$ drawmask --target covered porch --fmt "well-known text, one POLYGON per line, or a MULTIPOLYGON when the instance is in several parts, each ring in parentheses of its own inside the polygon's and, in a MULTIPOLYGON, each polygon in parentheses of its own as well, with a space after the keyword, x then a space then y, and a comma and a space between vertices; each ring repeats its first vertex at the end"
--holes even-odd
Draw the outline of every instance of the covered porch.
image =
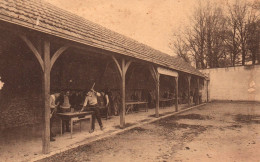
MULTIPOLYGON (((113 116, 111 120, 104 121, 104 125, 109 128, 106 132, 119 128, 123 129, 132 124, 168 113, 179 111, 182 107, 179 103, 191 106, 193 102, 197 104, 201 103, 199 93, 205 76, 179 58, 170 56, 116 33, 67 12, 60 10, 42 1, 35 3, 26 0, 27 5, 42 9, 34 11, 24 7, 26 14, 15 12, 9 8, 17 7, 18 11, 22 10, 17 4, 7 3, 0 3, 6 11, 1 13, 0 39, 1 43, 0 56, 0 73, 1 79, 5 84, 0 93, 1 133, 3 146, 8 150, 16 147, 15 141, 21 146, 29 146, 21 148, 22 152, 28 152, 19 154, 19 149, 16 155, 30 156, 33 152, 38 155, 40 149, 43 154, 47 154, 54 150, 80 142, 97 134, 90 135, 84 131, 80 133, 75 125, 75 137, 69 140, 66 135, 58 137, 54 143, 50 143, 50 93, 64 90, 77 91, 88 91, 92 85, 96 84, 95 90, 99 90, 109 87, 117 97, 120 116, 113 116), (141 93, 143 90, 153 95, 150 108, 148 112, 126 114, 126 103, 134 92, 141 93), (160 109, 161 98, 173 100, 174 105, 160 109), (164 98, 164 91, 169 91, 170 95, 164 98), (195 100, 191 100, 191 91, 193 91, 192 96, 197 96, 195 100), (68 22, 59 24, 56 20, 64 21, 68 22), (49 12, 42 13, 41 10, 48 10, 49 12), (48 13, 45 17, 39 16, 48 13), (31 150, 37 147, 36 152, 31 150), (38 12, 38 17, 34 15, 38 12)), ((57 117, 55 126, 56 133, 60 130, 57 117)), ((12 158, 7 151, 4 157, 12 158)), ((139 99, 148 103, 147 97, 139 99)), ((97 133, 103 134, 99 130, 97 133)))

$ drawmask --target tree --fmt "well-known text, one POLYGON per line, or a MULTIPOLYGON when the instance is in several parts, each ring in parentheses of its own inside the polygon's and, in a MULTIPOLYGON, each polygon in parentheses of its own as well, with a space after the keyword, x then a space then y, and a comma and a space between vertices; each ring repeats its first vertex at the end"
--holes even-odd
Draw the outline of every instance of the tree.
POLYGON ((259 18, 260 6, 260 1, 257 0, 253 3, 249 3, 244 0, 236 0, 233 4, 228 3, 227 8, 223 5, 214 3, 207 1, 203 4, 199 2, 198 6, 195 9, 190 19, 191 25, 183 32, 178 34, 174 38, 172 45, 172 49, 180 56, 186 60, 195 60, 196 68, 209 68, 235 66, 239 64, 245 65, 252 61, 252 64, 260 63, 259 44, 260 22, 259 18))
POLYGON ((186 35, 187 43, 190 47, 190 51, 195 59, 196 64, 196 68, 202 68, 202 69, 206 68, 205 52, 206 38, 205 40, 206 30, 206 21, 205 17, 206 17, 203 6, 202 6, 200 2, 199 5, 196 9, 191 19, 192 25, 190 29, 188 30, 187 31, 186 35))
POLYGON ((259 17, 260 7, 260 1, 255 0, 251 5, 254 18, 252 22, 250 24, 246 24, 248 25, 248 37, 247 46, 250 52, 250 56, 252 61, 252 64, 256 64, 257 61, 259 65, 260 63, 260 48, 259 50, 260 42, 260 21, 259 17))
POLYGON ((184 59, 184 61, 188 62, 189 63, 190 63, 189 54, 188 55, 189 51, 189 47, 188 44, 187 44, 185 39, 183 35, 175 35, 174 38, 174 40, 172 44, 170 44, 170 48, 179 56, 184 59))
MULTIPOLYGON (((245 65, 247 53, 248 53, 247 42, 248 41, 249 29, 248 30, 249 25, 247 24, 250 24, 256 20, 255 14, 247 1, 236 0, 234 4, 230 5, 229 3, 228 5, 229 19, 232 29, 231 33, 232 31, 233 38, 232 42, 235 43, 233 47, 235 50, 236 53, 238 47, 236 43, 239 43, 239 47, 241 51, 242 59, 242 65, 245 65)), ((232 60, 233 62, 235 61, 233 60, 232 60)))
POLYGON ((254 65, 254 63, 255 65, 257 60, 259 64, 260 63, 259 50, 260 38, 259 40, 260 34, 259 35, 260 31, 260 22, 258 19, 258 22, 253 22, 250 24, 248 24, 248 36, 247 47, 250 52, 250 58, 252 61, 253 66, 254 65))
POLYGON ((211 67, 211 68, 218 67, 224 63, 219 64, 219 60, 222 60, 226 54, 225 44, 224 44, 226 25, 226 19, 223 13, 221 6, 219 6, 208 1, 205 7, 200 2, 199 6, 195 10, 192 17, 192 24, 190 30, 186 33, 187 37, 187 41, 190 48, 196 61, 196 67, 200 68, 204 68, 211 67))
POLYGON ((206 17, 206 27, 205 25, 206 31, 206 36, 205 40, 207 45, 206 48, 207 54, 206 52, 208 67, 212 68, 216 67, 220 67, 219 60, 223 58, 225 55, 225 45, 224 43, 226 27, 226 19, 223 14, 222 8, 219 6, 215 4, 208 2, 204 12, 205 12, 206 17))
POLYGON ((229 18, 228 21, 228 29, 225 33, 225 43, 226 49, 229 54, 232 67, 233 66, 235 66, 237 62, 238 56, 238 55, 240 52, 239 44, 239 39, 237 37, 237 25, 236 21, 231 18, 229 18))

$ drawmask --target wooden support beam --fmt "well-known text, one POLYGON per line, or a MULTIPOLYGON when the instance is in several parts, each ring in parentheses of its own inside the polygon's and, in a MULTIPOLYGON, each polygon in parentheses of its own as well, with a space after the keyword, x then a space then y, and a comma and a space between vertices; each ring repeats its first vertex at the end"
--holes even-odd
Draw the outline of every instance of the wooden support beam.
POLYGON ((70 47, 68 46, 62 46, 64 47, 60 47, 54 54, 51 59, 51 62, 50 65, 51 63, 50 68, 51 70, 55 62, 62 53, 70 47))
POLYGON ((119 73, 122 78, 122 70, 119 63, 115 57, 113 55, 112 58, 113 59, 115 63, 118 68, 119 73))
POLYGON ((121 70, 122 74, 121 92, 122 98, 121 96, 122 102, 122 108, 120 112, 120 128, 124 128, 125 124, 125 111, 126 113, 125 106, 125 77, 126 71, 125 60, 126 59, 122 58, 121 70))
POLYGON ((51 65, 50 52, 50 41, 44 40, 43 43, 39 36, 39 41, 37 47, 37 48, 33 45, 31 41, 24 35, 19 35, 20 37, 27 45, 33 53, 38 61, 40 65, 43 72, 43 82, 42 95, 44 100, 43 121, 42 145, 42 150, 43 154, 48 154, 50 151, 50 77, 51 67, 59 56, 68 48, 63 47, 57 51, 54 55, 54 57, 51 65))
POLYGON ((125 119, 126 107, 125 103, 126 97, 126 82, 125 77, 126 79, 126 73, 129 67, 132 62, 131 60, 127 62, 126 62, 124 58, 122 58, 121 68, 122 74, 122 110, 120 116, 120 127, 123 128, 125 127, 125 119))
POLYGON ((132 62, 130 59, 125 65, 125 71, 127 71, 132 62))
POLYGON ((210 90, 209 87, 210 81, 208 80, 206 80, 207 86, 207 102, 210 102, 210 92, 209 94, 210 90))
POLYGON ((157 82, 157 79, 156 74, 155 74, 150 70, 151 75, 155 83, 157 82))
POLYGON ((149 66, 149 69, 153 79, 154 79, 155 84, 156 88, 156 104, 155 113, 155 117, 157 117, 158 119, 159 115, 159 104, 160 100, 159 102, 160 92, 159 94, 160 90, 160 75, 157 71, 153 66, 149 66))
POLYGON ((113 59, 115 63, 118 68, 119 73, 121 77, 121 96, 122 94, 121 98, 122 108, 120 112, 120 128, 124 128, 125 126, 125 117, 126 107, 125 103, 126 97, 124 96, 126 96, 125 92, 126 86, 126 73, 128 69, 132 62, 131 60, 127 62, 126 63, 125 58, 123 58, 121 59, 122 63, 121 61, 121 67, 117 59, 113 56, 112 55, 112 59, 113 59))
POLYGON ((44 101, 44 114, 43 127, 42 146, 42 151, 44 154, 48 154, 50 151, 50 70, 51 72, 50 65, 50 41, 44 40, 43 48, 44 60, 43 64, 44 70, 43 77, 44 93, 43 91, 44 101))
POLYGON ((157 73, 153 66, 151 66, 150 65, 149 70, 153 79, 156 84, 157 81, 157 75, 156 77, 157 73))
POLYGON ((190 85, 191 77, 190 75, 187 76, 188 88, 188 105, 190 106, 191 105, 190 96, 190 90, 191 92, 190 88, 191 89, 190 85))
POLYGON ((175 94, 175 111, 178 112, 178 77, 175 77, 175 83, 176 87, 175 94))
POLYGON ((158 118, 159 116, 159 105, 160 99, 159 101, 160 97, 160 75, 157 71, 156 78, 156 104, 155 113, 155 117, 158 118))
POLYGON ((33 53, 38 61, 41 67, 42 71, 44 71, 44 65, 43 60, 39 52, 28 38, 24 35, 19 35, 20 37, 27 45, 33 53))
POLYGON ((200 96, 199 98, 200 85, 200 78, 198 76, 197 81, 197 101, 196 101, 199 106, 200 102, 199 104, 200 96))

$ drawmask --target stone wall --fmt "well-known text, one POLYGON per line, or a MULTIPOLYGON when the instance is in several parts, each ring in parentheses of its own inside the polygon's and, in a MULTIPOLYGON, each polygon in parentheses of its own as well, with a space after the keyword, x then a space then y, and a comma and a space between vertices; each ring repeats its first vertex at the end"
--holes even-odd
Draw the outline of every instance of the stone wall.
POLYGON ((35 94, 29 94, 31 95, 18 96, 11 98, 8 103, 6 103, 1 105, 0 114, 0 130, 7 128, 15 127, 20 126, 35 124, 40 122, 42 118, 42 110, 43 106, 41 106, 42 101, 40 96, 35 94))
POLYGON ((42 88, 41 85, 42 78, 41 77, 41 70, 37 61, 29 53, 25 52, 24 53, 10 50, 9 52, 5 52, 0 55, 0 72, 1 80, 5 83, 3 87, 0 91, 0 130, 7 128, 21 126, 31 124, 40 123, 42 114, 41 97, 40 93, 42 88))
POLYGON ((210 80, 209 87, 209 91, 210 99, 213 100, 222 100, 245 101, 260 101, 260 65, 257 65, 253 66, 242 66, 234 67, 222 68, 208 69, 202 70, 200 71, 208 75, 209 75, 210 80))

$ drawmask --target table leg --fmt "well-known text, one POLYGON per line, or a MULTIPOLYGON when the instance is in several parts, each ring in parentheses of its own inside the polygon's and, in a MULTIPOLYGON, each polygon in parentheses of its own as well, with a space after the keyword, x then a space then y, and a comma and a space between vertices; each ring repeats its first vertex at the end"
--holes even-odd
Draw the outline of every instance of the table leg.
POLYGON ((126 107, 126 111, 125 114, 127 114, 129 110, 129 109, 128 105, 124 106, 126 107))
POLYGON ((60 119, 61 123, 60 121, 61 127, 60 125, 61 131, 61 136, 62 134, 62 126, 63 122, 62 124, 62 118, 60 119))
POLYGON ((71 118, 70 123, 71 121, 70 125, 71 123, 71 130, 70 131, 71 137, 72 139, 73 127, 73 118, 71 118))

